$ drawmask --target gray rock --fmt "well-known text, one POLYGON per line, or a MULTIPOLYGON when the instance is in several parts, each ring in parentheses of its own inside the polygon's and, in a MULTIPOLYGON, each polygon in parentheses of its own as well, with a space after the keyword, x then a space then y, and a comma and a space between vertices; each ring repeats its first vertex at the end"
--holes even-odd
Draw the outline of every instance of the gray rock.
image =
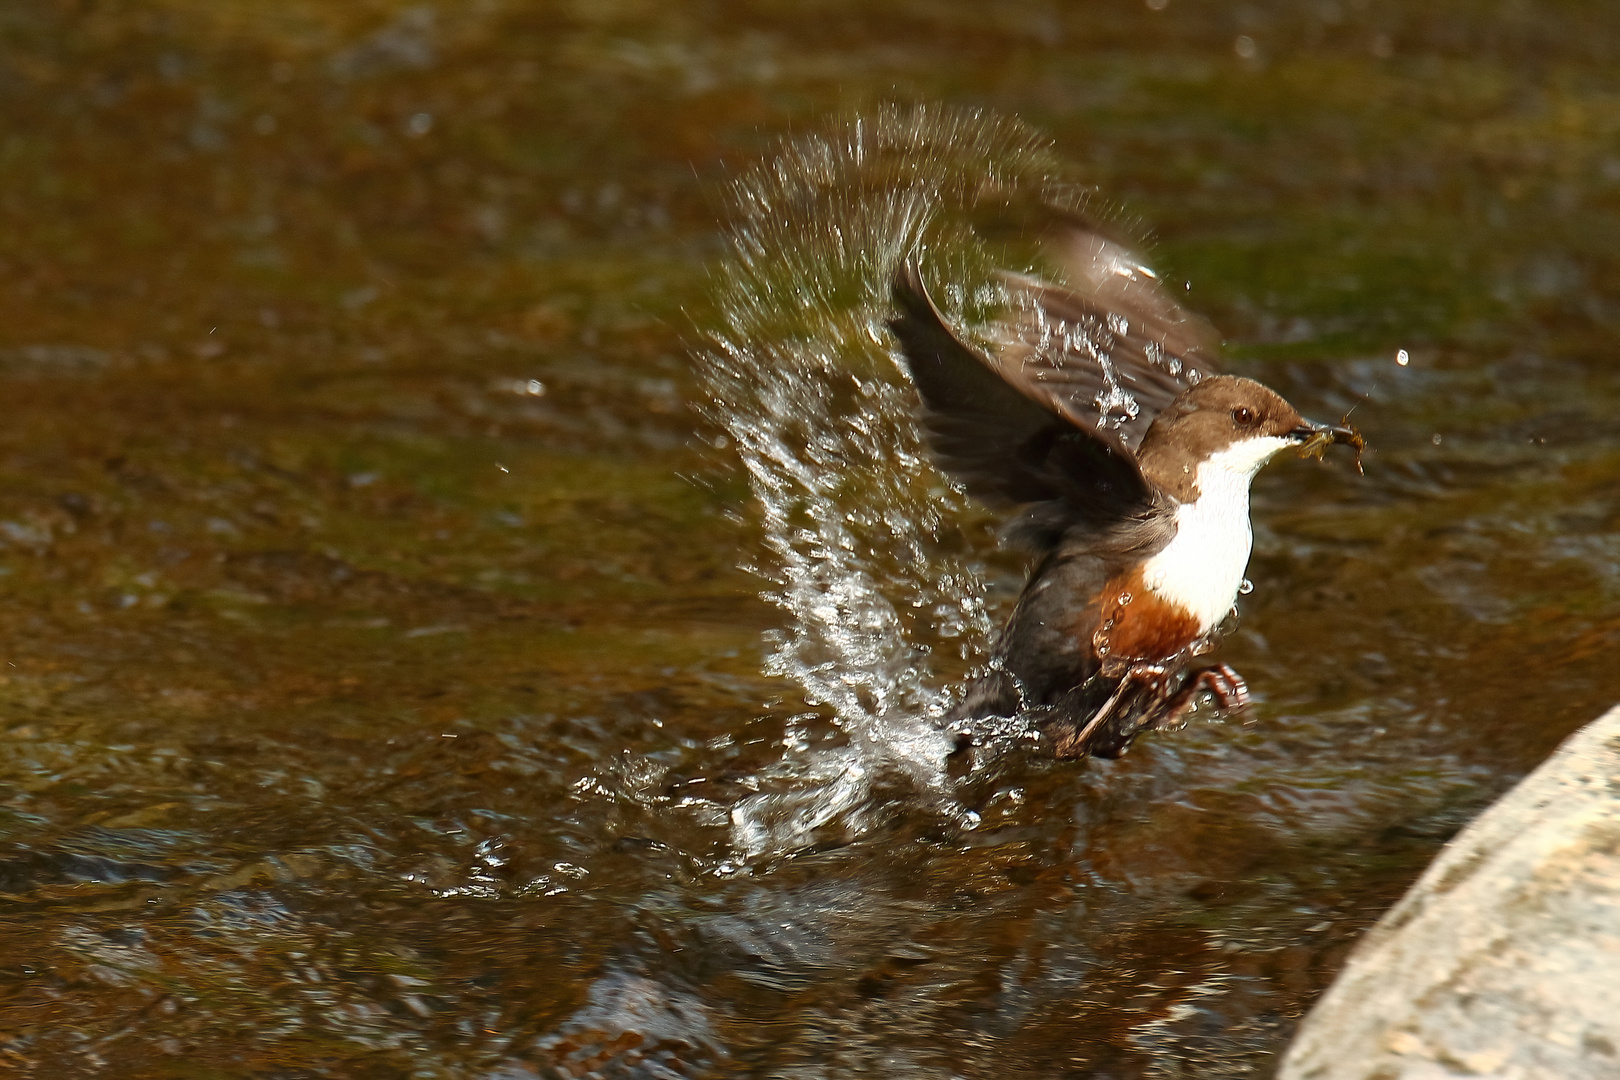
POLYGON ((1506 1080, 1612 1080, 1620 1076, 1620 712, 1619 706, 1568 739, 1550 758, 1456 837, 1403 898, 1361 941, 1340 976, 1307 1017, 1283 1062, 1278 1080, 1453 1080, 1457 1077, 1497 1077, 1506 1080))

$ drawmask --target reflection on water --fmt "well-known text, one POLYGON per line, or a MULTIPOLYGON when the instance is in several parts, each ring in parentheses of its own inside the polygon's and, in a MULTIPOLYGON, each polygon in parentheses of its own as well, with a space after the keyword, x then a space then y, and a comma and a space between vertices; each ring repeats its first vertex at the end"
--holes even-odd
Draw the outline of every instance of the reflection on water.
POLYGON ((0 1061, 32 1076, 1259 1076, 1362 930, 1468 816, 1616 696, 1619 429, 1613 362, 1620 171, 1613 144, 1620 20, 1597 5, 1190 5, 759 5, 245 5, 17 5, 0 16, 0 387, 0 641, 0 1061), (928 718, 975 663, 1024 573, 976 510, 928 466, 876 317, 875 270, 920 236, 971 321, 985 265, 1019 260, 1017 199, 1095 183, 1157 229, 1152 262, 1230 337, 1233 363, 1321 418, 1349 411, 1375 447, 1366 471, 1281 461, 1255 485, 1256 548, 1241 627, 1222 649, 1260 698, 1247 720, 1152 735, 1118 763, 1050 763, 1008 740, 973 769, 946 768, 928 718), (958 119, 982 106, 1031 125, 958 119))

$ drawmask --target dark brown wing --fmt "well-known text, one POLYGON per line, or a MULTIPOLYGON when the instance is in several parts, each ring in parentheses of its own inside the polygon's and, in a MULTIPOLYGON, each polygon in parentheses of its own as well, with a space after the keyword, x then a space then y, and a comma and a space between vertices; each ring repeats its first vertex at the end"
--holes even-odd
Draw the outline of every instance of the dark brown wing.
POLYGON ((1060 286, 1023 275, 1003 274, 1010 296, 1009 310, 991 331, 994 369, 1011 385, 1076 424, 1110 431, 1134 451, 1156 414, 1199 379, 1216 373, 1217 338, 1211 326, 1176 303, 1154 274, 1125 248, 1092 232, 1069 226, 1053 242, 1069 283, 1060 286))
POLYGON ((1112 432, 1075 424, 1042 399, 1009 382, 991 359, 953 334, 929 297, 915 263, 907 262, 897 271, 892 290, 899 313, 889 321, 925 406, 924 421, 939 464, 977 497, 993 503, 1045 503, 1041 535, 1049 540, 1071 524, 1085 523, 1101 527, 1151 507, 1154 496, 1133 455, 1112 432))

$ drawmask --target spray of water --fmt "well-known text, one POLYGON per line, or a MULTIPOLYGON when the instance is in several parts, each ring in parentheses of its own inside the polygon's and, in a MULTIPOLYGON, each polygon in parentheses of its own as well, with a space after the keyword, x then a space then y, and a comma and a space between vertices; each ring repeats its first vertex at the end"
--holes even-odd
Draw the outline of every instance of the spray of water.
POLYGON ((797 682, 810 704, 828 707, 844 737, 836 748, 790 744, 760 793, 732 807, 732 841, 744 859, 789 850, 834 832, 848 839, 872 823, 875 784, 897 776, 948 811, 955 809, 943 767, 950 742, 936 725, 946 698, 931 682, 930 656, 944 645, 969 655, 990 637, 980 578, 970 561, 944 542, 966 502, 929 464, 913 413, 913 400, 884 324, 893 268, 910 253, 924 254, 954 315, 971 323, 1001 299, 989 270, 1006 252, 991 252, 973 216, 1025 200, 1049 203, 1075 191, 1045 140, 1017 122, 980 113, 897 108, 792 142, 731 188, 731 253, 715 273, 718 322, 699 358, 710 402, 709 418, 740 457, 757 504, 763 549, 752 566, 787 619, 773 641, 767 670, 797 682))

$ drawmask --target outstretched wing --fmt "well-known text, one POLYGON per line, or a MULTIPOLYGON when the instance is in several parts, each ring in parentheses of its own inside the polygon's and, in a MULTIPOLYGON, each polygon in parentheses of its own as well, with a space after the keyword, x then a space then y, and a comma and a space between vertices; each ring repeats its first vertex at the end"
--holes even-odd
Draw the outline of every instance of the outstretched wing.
POLYGON ((1055 407, 1051 396, 1031 393, 1006 376, 1000 364, 952 333, 929 296, 915 263, 907 262, 898 270, 891 289, 900 313, 889 321, 925 406, 924 423, 939 464, 977 497, 993 503, 1047 504, 1040 533, 1050 538, 1072 523, 1107 524, 1152 505, 1152 492, 1134 457, 1115 432, 1089 424, 1079 425, 1055 407))
POLYGON ((1125 248, 1089 230, 1068 225, 1054 240, 1055 253, 1069 282, 1062 286, 1023 275, 1003 274, 1011 302, 1005 315, 991 330, 993 368, 1008 384, 1079 426, 1109 432, 1134 452, 1157 414, 1187 388, 1216 371, 1217 337, 1212 326, 1177 303, 1152 272, 1125 248))

